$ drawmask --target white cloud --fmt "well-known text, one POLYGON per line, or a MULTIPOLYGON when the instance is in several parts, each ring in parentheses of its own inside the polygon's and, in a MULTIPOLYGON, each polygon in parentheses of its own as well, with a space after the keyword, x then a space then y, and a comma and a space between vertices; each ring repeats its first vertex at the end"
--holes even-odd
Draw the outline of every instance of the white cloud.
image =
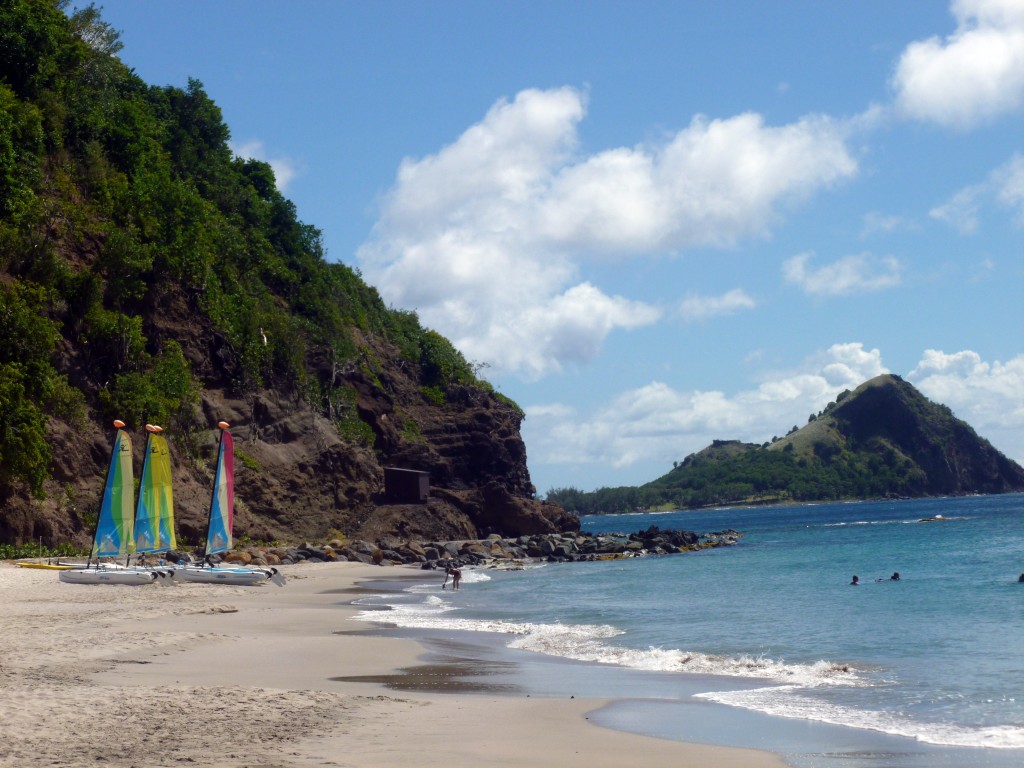
POLYGON ((993 274, 996 267, 996 262, 990 258, 987 257, 980 260, 976 265, 973 273, 969 279, 973 282, 982 282, 989 279, 993 274))
POLYGON ((783 277, 789 282, 797 285, 808 294, 820 296, 839 296, 883 290, 899 284, 901 280, 899 261, 892 257, 877 257, 867 253, 845 256, 834 262, 815 269, 810 269, 810 262, 814 257, 813 253, 807 252, 794 256, 783 263, 783 277))
POLYGON ((1015 210, 1015 222, 1018 227, 1024 227, 1024 157, 1016 152, 1006 163, 992 171, 984 181, 967 187, 957 192, 946 202, 932 209, 929 213, 931 217, 945 222, 962 234, 973 234, 978 230, 980 213, 983 205, 994 200, 1003 206, 1015 210))
POLYGON ((944 40, 935 37, 913 43, 906 48, 898 64, 892 81, 898 108, 910 117, 961 129, 966 129, 1018 109, 1024 104, 1024 3, 1020 0, 954 0, 950 8, 957 21, 957 30, 944 40))
POLYGON ((283 192, 298 173, 293 162, 287 158, 270 158, 262 141, 258 140, 254 140, 240 144, 231 143, 230 147, 237 157, 257 160, 268 163, 271 167, 274 173, 277 189, 283 192))
POLYGON ((1024 156, 1016 154, 1005 165, 994 171, 991 177, 997 199, 1005 206, 1016 209, 1015 219, 1018 226, 1024 227, 1024 156))
POLYGON ((713 317, 731 315, 741 310, 752 309, 756 306, 756 302, 743 289, 732 289, 724 294, 717 296, 707 296, 691 295, 680 301, 679 312, 683 319, 687 321, 704 321, 713 317))
POLYGON ((875 211, 871 211, 864 215, 861 236, 863 238, 879 233, 888 233, 908 228, 909 224, 901 216, 895 215, 889 215, 875 211))
POLYGON ((366 276, 392 305, 417 309, 423 322, 447 335, 467 356, 489 362, 497 369, 539 377, 570 363, 592 360, 610 332, 655 322, 657 309, 602 292, 599 287, 579 281, 588 259, 623 259, 701 246, 732 246, 744 238, 767 236, 782 207, 854 175, 858 167, 845 146, 845 127, 824 117, 808 117, 786 126, 766 126, 758 114, 745 114, 722 120, 698 119, 659 145, 615 148, 588 156, 578 156, 577 127, 586 112, 585 96, 573 88, 522 91, 511 101, 500 101, 452 144, 427 157, 403 161, 370 240, 357 253, 366 276))
POLYGON ((949 406, 957 416, 967 422, 982 436, 988 439, 999 449, 1018 462, 1024 463, 1024 354, 1018 355, 1005 363, 984 361, 978 353, 968 350, 948 354, 939 350, 926 350, 921 360, 908 377, 928 398, 949 406))
POLYGON ((709 445, 715 439, 735 439, 759 443, 784 434, 792 426, 805 424, 810 414, 819 412, 843 390, 854 388, 865 381, 887 371, 877 349, 866 350, 861 343, 837 344, 807 360, 798 370, 775 373, 755 388, 730 396, 720 391, 677 390, 662 381, 622 393, 591 414, 581 415, 572 409, 550 405, 527 407, 523 434, 528 436, 532 461, 548 464, 602 464, 619 469, 643 462, 659 463, 666 472, 673 462, 709 445))
POLYGON ((978 217, 980 209, 980 198, 983 192, 983 186, 971 186, 959 191, 947 201, 929 211, 929 216, 933 218, 944 222, 961 234, 966 235, 974 233, 978 226, 978 217))
POLYGON ((761 115, 747 113, 724 120, 708 120, 700 115, 662 146, 611 149, 557 170, 551 189, 538 211, 540 227, 550 240, 572 248, 607 252, 620 256, 701 246, 729 247, 746 238, 764 236, 778 217, 778 207, 856 173, 856 164, 845 147, 843 127, 828 118, 813 116, 782 127, 765 126, 761 115))
POLYGON ((497 365, 506 370, 516 370, 527 378, 535 379, 553 371, 559 371, 567 364, 585 364, 595 358, 608 334, 616 328, 630 330, 657 322, 661 311, 642 303, 629 301, 620 297, 609 297, 588 283, 582 283, 546 300, 521 307, 507 306, 492 311, 487 325, 476 332, 468 325, 466 335, 452 337, 453 343, 471 360, 489 361, 497 355, 497 365))

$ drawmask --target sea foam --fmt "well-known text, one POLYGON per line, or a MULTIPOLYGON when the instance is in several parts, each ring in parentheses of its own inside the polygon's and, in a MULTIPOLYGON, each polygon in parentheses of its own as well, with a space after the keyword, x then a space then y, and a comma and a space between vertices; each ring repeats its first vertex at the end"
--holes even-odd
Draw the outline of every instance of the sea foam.
POLYGON ((459 618, 456 605, 434 593, 417 602, 395 602, 384 615, 379 611, 364 611, 353 617, 359 620, 373 622, 386 621, 399 627, 499 633, 512 636, 508 647, 579 661, 620 666, 640 670, 753 678, 794 683, 801 686, 838 685, 855 686, 867 684, 851 666, 822 660, 808 664, 796 664, 761 656, 724 656, 684 650, 649 647, 645 649, 631 648, 608 642, 624 633, 611 625, 514 622, 499 619, 489 620, 459 618))
POLYGON ((842 706, 808 695, 802 686, 787 685, 747 690, 699 693, 695 697, 722 704, 757 711, 774 716, 815 721, 830 724, 876 731, 941 746, 1016 749, 1024 748, 1024 728, 1010 725, 986 726, 967 726, 944 723, 923 722, 900 712, 891 712, 842 706))

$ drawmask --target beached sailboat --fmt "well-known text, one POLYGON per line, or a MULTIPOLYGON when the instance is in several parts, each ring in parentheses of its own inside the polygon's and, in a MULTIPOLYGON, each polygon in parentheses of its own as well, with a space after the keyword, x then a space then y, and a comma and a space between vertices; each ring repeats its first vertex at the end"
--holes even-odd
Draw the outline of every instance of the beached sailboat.
MULTIPOLYGON (((232 546, 234 499, 234 459, 233 440, 227 422, 222 421, 217 424, 221 431, 207 530, 205 553, 208 562, 209 556, 230 550, 232 546)), ((285 579, 275 568, 203 566, 183 566, 172 570, 172 578, 181 581, 249 586, 261 584, 270 579, 282 587, 285 579)))
POLYGON ((57 570, 60 571, 73 569, 79 566, 68 563, 31 561, 20 560, 14 562, 14 565, 19 567, 33 569, 57 570))
POLYGON ((133 530, 134 526, 133 503, 132 445, 130 437, 124 430, 125 422, 114 420, 116 432, 91 550, 85 568, 68 568, 61 571, 58 578, 63 582, 85 584, 111 583, 122 584, 149 584, 160 577, 156 572, 137 569, 102 567, 99 561, 100 557, 130 557, 134 549, 133 530))

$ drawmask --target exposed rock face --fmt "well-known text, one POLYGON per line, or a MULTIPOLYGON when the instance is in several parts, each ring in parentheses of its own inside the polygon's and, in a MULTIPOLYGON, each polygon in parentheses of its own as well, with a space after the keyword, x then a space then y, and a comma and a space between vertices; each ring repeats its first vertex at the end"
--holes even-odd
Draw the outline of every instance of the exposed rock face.
MULTIPOLYGON (((236 362, 218 339, 184 310, 162 312, 150 332, 156 338, 177 338, 205 387, 194 423, 197 445, 190 457, 180 436, 171 435, 175 507, 179 534, 185 542, 198 542, 205 532, 216 443, 214 424, 222 419, 231 423, 236 451, 236 535, 263 541, 292 542, 326 537, 333 531, 374 541, 388 535, 437 539, 476 539, 492 533, 514 536, 579 530, 579 519, 555 505, 535 500, 520 432, 522 412, 486 389, 460 385, 449 390, 443 406, 426 400, 414 375, 387 344, 374 337, 360 337, 365 358, 374 360, 374 369, 355 365, 338 376, 359 394, 355 406, 359 419, 372 429, 373 445, 341 439, 335 423, 312 410, 296 392, 281 386, 241 397, 230 390, 236 362), (432 494, 427 504, 385 504, 382 497, 385 465, 429 472, 432 494)), ((0 540, 15 543, 43 540, 48 545, 72 540, 86 546, 98 506, 108 461, 111 429, 92 421, 81 431, 52 419, 49 428, 54 457, 53 478, 47 485, 47 498, 40 503, 9 489, 0 512, 0 540)), ((141 472, 144 437, 134 436, 136 476, 141 472)))

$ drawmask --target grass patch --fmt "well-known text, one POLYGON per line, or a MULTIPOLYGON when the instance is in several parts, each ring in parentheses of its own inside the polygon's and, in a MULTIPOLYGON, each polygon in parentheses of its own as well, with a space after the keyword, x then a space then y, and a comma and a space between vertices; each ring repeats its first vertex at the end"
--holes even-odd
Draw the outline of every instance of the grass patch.
POLYGON ((235 457, 243 466, 257 474, 262 474, 262 467, 256 459, 241 451, 236 448, 234 453, 235 457))
POLYGON ((10 560, 27 558, 78 557, 87 555, 89 551, 75 547, 69 543, 65 543, 52 548, 35 544, 24 544, 20 545, 0 544, 0 560, 10 560))

